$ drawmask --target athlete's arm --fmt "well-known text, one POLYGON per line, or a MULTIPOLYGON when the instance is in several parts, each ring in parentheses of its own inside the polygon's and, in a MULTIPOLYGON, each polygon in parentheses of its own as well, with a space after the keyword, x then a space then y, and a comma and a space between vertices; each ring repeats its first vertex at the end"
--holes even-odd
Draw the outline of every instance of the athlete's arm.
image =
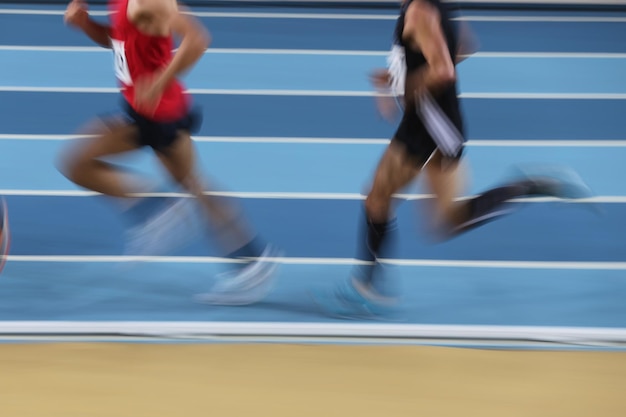
POLYGON ((442 30, 439 12, 436 8, 425 2, 415 1, 408 8, 405 17, 405 25, 403 35, 404 39, 408 40, 413 47, 420 50, 427 61, 425 69, 407 77, 407 86, 406 97, 414 97, 415 92, 427 90, 432 92, 454 83, 456 79, 456 71, 442 30))
POLYGON ((110 27, 99 23, 91 19, 88 12, 86 3, 82 0, 73 0, 67 7, 64 18, 66 24, 77 28, 81 30, 96 43, 105 48, 111 48, 110 35, 110 27))
POLYGON ((200 22, 191 15, 182 13, 175 0, 136 0, 136 7, 133 12, 138 16, 150 16, 156 27, 162 28, 164 34, 172 34, 180 39, 180 44, 169 65, 161 71, 156 82, 163 87, 188 70, 201 58, 208 47, 210 42, 210 37, 207 31, 200 22))
POLYGON ((171 21, 171 31, 181 39, 179 47, 171 62, 162 75, 167 83, 168 82, 190 69, 203 55, 210 44, 210 36, 208 32, 198 20, 191 15, 178 12, 171 21))

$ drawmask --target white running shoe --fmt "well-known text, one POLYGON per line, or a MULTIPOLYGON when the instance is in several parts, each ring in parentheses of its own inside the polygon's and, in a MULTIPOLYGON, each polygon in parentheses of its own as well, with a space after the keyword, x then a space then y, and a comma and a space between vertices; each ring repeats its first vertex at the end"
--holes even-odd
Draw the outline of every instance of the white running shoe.
POLYGON ((267 296, 272 289, 275 281, 276 274, 279 264, 276 258, 283 254, 270 245, 268 245, 260 257, 239 271, 228 272, 221 275, 219 280, 209 293, 200 294, 195 297, 198 302, 206 303, 216 305, 228 305, 233 306, 254 304, 267 296))
POLYGON ((130 256, 153 256, 166 255, 188 243, 198 235, 200 229, 196 221, 197 217, 194 207, 195 200, 191 198, 180 198, 174 203, 169 205, 164 209, 143 223, 128 229, 127 234, 126 254, 130 256))

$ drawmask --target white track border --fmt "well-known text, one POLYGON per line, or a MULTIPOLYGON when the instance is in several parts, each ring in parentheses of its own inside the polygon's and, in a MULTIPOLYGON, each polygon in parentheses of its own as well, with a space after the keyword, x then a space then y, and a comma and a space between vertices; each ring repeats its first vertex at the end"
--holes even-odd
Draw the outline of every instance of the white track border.
POLYGON ((388 324, 366 323, 237 322, 105 321, 0 321, 0 335, 114 335, 162 337, 231 336, 312 337, 343 337, 434 339, 512 341, 540 341, 558 343, 626 343, 626 328, 515 326, 388 324))

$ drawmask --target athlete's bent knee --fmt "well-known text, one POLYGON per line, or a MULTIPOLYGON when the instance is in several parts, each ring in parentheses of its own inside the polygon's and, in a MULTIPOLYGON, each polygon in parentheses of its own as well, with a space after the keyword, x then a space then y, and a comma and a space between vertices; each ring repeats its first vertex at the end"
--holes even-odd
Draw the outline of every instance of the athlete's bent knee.
POLYGON ((87 174, 88 176, 90 171, 98 162, 95 160, 90 158, 73 148, 70 148, 60 153, 56 160, 56 167, 61 174, 74 183, 80 184, 87 174))
POLYGON ((187 176, 179 178, 174 178, 178 183, 192 195, 195 197, 200 197, 204 195, 205 188, 203 183, 197 174, 188 174, 187 176))
POLYGON ((66 151, 59 154, 56 159, 55 164, 58 171, 64 176, 73 182, 80 174, 82 162, 81 159, 76 157, 71 151, 66 151))
POLYGON ((365 209, 368 216, 372 220, 381 222, 386 220, 389 215, 389 211, 391 203, 391 196, 384 195, 380 194, 374 194, 370 193, 365 201, 365 209))

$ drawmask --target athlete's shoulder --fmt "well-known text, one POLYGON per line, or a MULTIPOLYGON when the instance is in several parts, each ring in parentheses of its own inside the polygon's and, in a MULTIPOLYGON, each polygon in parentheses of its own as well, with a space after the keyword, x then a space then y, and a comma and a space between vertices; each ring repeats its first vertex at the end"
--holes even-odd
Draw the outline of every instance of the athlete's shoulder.
POLYGON ((128 0, 130 5, 132 5, 132 9, 138 12, 145 13, 149 13, 157 15, 169 15, 178 12, 178 2, 175 0, 128 0))
POLYGON ((408 6, 405 15, 403 30, 403 37, 414 37, 418 33, 425 33, 434 34, 442 31, 445 18, 442 14, 437 0, 412 0, 408 6))
POLYGON ((435 1, 431 0, 412 0, 407 3, 404 13, 405 19, 412 20, 427 20, 435 18, 439 18, 440 12, 438 5, 435 1))

